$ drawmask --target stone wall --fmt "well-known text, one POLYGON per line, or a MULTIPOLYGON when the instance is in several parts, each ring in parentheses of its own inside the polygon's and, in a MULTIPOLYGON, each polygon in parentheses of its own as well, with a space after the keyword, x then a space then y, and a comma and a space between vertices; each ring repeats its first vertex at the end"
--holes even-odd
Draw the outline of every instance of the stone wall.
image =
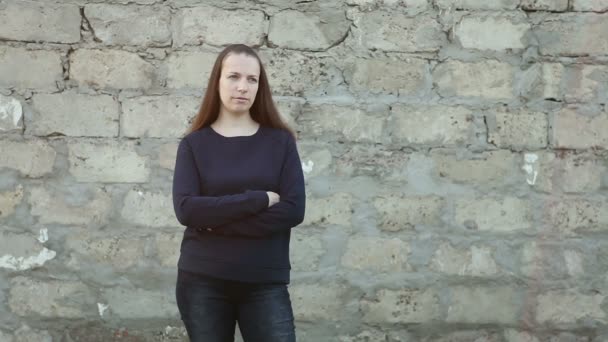
POLYGON ((281 112, 299 133, 299 148, 307 183, 306 221, 293 231, 291 294, 300 342, 425 341, 494 341, 515 342, 608 341, 608 0, 206 0, 0 0, 0 341, 186 341, 173 296, 181 228, 174 216, 170 191, 177 144, 199 104, 215 55, 228 43, 241 42, 259 47, 281 112))

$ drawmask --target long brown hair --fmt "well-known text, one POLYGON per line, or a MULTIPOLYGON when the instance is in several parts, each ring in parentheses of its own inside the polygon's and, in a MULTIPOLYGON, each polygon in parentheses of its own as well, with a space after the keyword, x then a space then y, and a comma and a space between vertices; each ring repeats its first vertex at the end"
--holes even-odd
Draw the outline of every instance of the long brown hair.
POLYGON ((224 60, 230 54, 244 54, 256 58, 260 67, 260 71, 258 89, 255 99, 250 109, 250 114, 253 120, 264 126, 286 130, 296 137, 294 132, 282 119, 274 103, 266 73, 260 58, 254 50, 248 46, 243 44, 233 44, 228 46, 220 52, 216 60, 210 75, 207 88, 201 105, 197 115, 193 120, 189 129, 186 134, 196 131, 210 125, 218 118, 220 109, 221 99, 219 95, 219 81, 224 60))

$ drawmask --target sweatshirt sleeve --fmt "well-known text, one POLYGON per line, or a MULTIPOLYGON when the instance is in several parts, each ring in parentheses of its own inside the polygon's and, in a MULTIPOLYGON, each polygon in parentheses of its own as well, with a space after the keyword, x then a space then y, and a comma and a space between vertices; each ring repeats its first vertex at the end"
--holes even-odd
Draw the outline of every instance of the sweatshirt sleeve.
POLYGON ((248 190, 240 194, 221 196, 200 196, 200 177, 190 144, 184 137, 178 146, 173 181, 172 193, 174 210, 178 221, 185 226, 197 228, 208 227, 213 228, 254 214, 268 207, 269 198, 265 190, 248 190))
POLYGON ((251 237, 262 237, 285 231, 294 227, 303 222, 305 211, 305 193, 303 172, 301 163, 294 138, 289 134, 285 156, 280 175, 279 190, 280 201, 272 206, 262 211, 239 220, 222 225, 214 230, 213 234, 216 234, 251 237))

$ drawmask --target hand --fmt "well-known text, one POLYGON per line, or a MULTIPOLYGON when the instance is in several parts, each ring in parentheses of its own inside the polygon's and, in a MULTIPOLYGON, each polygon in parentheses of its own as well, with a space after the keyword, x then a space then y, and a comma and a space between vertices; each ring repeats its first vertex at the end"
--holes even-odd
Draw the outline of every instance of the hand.
POLYGON ((275 204, 279 202, 280 198, 280 197, 277 193, 269 191, 267 193, 269 200, 268 208, 275 204))

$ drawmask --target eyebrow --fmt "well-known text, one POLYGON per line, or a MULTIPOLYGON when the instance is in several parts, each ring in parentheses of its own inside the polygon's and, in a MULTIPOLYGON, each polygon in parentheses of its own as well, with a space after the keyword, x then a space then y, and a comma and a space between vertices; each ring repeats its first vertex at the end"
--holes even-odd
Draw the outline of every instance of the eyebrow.
MULTIPOLYGON (((227 72, 230 74, 242 75, 238 72, 232 71, 227 72)), ((247 76, 257 77, 258 77, 258 76, 254 74, 251 74, 247 76)))

